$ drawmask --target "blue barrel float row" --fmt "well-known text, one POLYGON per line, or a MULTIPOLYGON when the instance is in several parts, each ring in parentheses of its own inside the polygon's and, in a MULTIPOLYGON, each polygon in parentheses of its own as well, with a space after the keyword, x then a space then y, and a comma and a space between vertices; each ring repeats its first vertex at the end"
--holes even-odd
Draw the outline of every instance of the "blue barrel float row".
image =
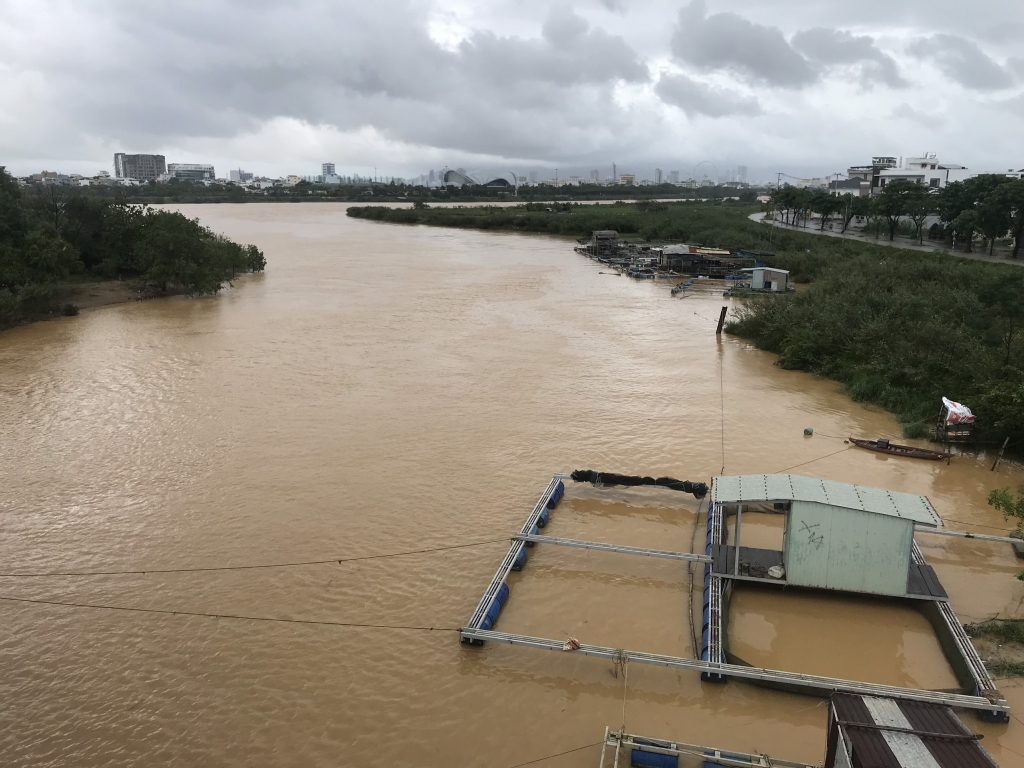
MULTIPOLYGON (((720 662, 721 658, 709 659, 710 631, 711 615, 710 617, 712 563, 706 562, 704 566, 704 580, 702 618, 701 653, 701 659, 705 661, 713 661, 720 662)), ((708 507, 705 555, 713 556, 714 501, 709 501, 708 507)), ((725 676, 710 672, 701 672, 701 679, 706 682, 725 682, 725 676)))
MULTIPOLYGON (((489 630, 494 626, 510 594, 510 589, 507 583, 502 583, 480 625, 480 629, 489 630)), ((565 487, 563 482, 559 481, 538 518, 537 523, 531 528, 530 535, 537 535, 539 528, 546 527, 549 520, 550 512, 559 504, 565 493, 565 487)), ((524 546, 519 552, 510 568, 515 571, 521 571, 528 561, 528 553, 524 546)), ((534 542, 526 542, 526 547, 534 546, 534 542)))

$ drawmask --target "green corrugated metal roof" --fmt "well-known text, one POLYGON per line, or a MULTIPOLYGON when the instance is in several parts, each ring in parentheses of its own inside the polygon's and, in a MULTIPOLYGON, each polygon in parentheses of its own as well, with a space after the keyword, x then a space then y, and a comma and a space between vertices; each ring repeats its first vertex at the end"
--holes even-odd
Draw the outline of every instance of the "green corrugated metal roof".
POLYGON ((726 502, 813 501, 834 506, 907 519, 924 525, 941 526, 941 520, 926 497, 922 496, 805 476, 784 474, 721 476, 713 478, 712 499, 716 502, 726 502))

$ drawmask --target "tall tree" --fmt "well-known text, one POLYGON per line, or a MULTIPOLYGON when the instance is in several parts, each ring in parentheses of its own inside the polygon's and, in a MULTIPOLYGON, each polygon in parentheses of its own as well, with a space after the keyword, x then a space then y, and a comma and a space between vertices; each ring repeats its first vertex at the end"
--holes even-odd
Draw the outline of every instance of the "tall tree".
POLYGON ((890 242, 894 239, 895 233, 901 219, 907 210, 908 200, 916 193, 917 183, 903 179, 897 179, 887 183, 881 194, 877 199, 877 212, 886 220, 890 242))
POLYGON ((907 199, 906 215, 914 224, 919 243, 923 245, 923 226, 927 218, 935 211, 936 201, 927 187, 920 184, 916 184, 907 199))
POLYGON ((844 195, 844 203, 842 232, 845 233, 854 217, 864 217, 869 216, 871 200, 868 196, 850 195, 844 195))
POLYGON ((998 206, 1006 217, 1008 230, 1014 241, 1012 255, 1014 259, 1018 258, 1024 233, 1024 179, 1015 179, 1001 185, 993 192, 991 198, 994 205, 998 206))

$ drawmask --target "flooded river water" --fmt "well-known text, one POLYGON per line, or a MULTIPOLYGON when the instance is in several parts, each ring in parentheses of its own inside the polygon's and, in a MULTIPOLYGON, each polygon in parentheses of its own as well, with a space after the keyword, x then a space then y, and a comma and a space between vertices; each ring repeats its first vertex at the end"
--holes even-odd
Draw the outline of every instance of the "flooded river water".
MULTIPOLYGON (((892 417, 853 403, 831 382, 776 368, 772 356, 713 332, 722 296, 671 297, 667 286, 607 275, 563 239, 385 225, 346 218, 343 205, 182 206, 215 230, 265 249, 267 274, 245 277, 217 298, 160 300, 98 309, 0 333, 0 573, 139 571, 335 560, 480 542, 464 549, 283 568, 85 576, 0 577, 0 764, 43 766, 510 766, 569 751, 536 766, 595 766, 605 725, 656 736, 813 761, 823 759, 826 710, 821 700, 734 683, 708 686, 692 673, 630 664, 626 680, 604 661, 491 644, 477 650, 460 646, 455 630, 467 620, 508 543, 554 472, 583 468, 707 480, 719 473, 791 471, 927 495, 951 528, 991 532, 1008 527, 984 502, 990 489, 1022 482, 1018 466, 990 472, 991 457, 959 457, 946 464, 885 457, 843 445, 842 436, 898 436, 892 417), (16 602, 8 598, 183 612, 437 629, 393 629, 247 620, 16 602)), ((690 655, 686 566, 670 562, 538 545, 524 571, 511 577, 512 596, 497 629, 684 656, 690 655)), ((908 685, 950 687, 952 676, 925 621, 916 612, 871 601, 739 589, 732 603, 731 642, 753 664, 908 685)), ((696 501, 671 491, 607 491, 570 485, 547 534, 670 549, 690 549, 696 501)), ((918 537, 962 621, 1022 614, 1021 566, 1006 545, 918 537)), ((1003 766, 1024 765, 1024 725, 993 726, 961 713, 1003 766)), ((1022 682, 998 681, 1017 717, 1024 717, 1022 682)), ((744 521, 745 543, 778 534, 752 516, 744 521)))

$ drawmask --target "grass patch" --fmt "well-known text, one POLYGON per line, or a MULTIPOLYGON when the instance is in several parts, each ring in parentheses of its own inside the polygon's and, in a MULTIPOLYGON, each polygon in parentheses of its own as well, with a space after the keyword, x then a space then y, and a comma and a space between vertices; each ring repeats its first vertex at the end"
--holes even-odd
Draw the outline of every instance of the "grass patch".
POLYGON ((994 619, 983 622, 964 625, 964 629, 970 637, 988 637, 1002 643, 1013 642, 1024 645, 1024 620, 1014 619, 994 619))

